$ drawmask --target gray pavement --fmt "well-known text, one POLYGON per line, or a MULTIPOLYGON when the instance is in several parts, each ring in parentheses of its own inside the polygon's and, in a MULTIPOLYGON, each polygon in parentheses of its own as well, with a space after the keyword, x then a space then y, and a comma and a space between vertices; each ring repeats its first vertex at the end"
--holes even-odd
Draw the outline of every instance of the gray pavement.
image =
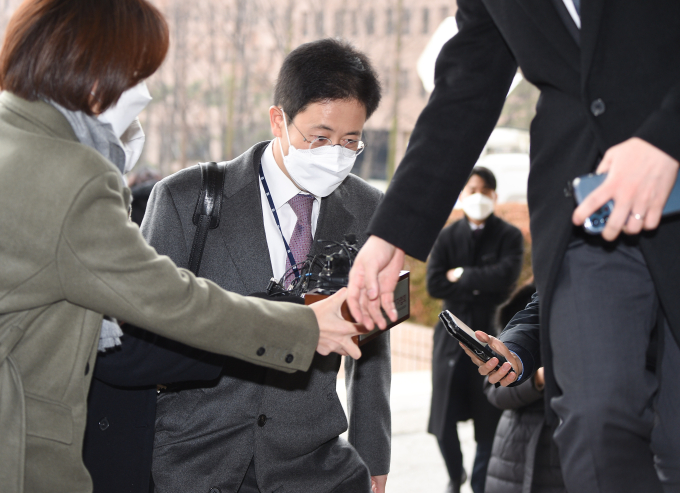
MULTIPOLYGON (((431 392, 431 373, 427 371, 416 371, 392 374, 391 404, 392 412, 392 448, 391 471, 388 478, 386 493, 444 493, 448 482, 448 476, 434 436, 426 432, 431 392)), ((458 429, 463 451, 465 469, 470 474, 475 451, 472 423, 468 422, 459 423, 458 429)), ((346 406, 346 397, 344 379, 338 379, 338 394, 342 403, 346 406)), ((463 485, 462 493, 472 493, 468 481, 463 485)))

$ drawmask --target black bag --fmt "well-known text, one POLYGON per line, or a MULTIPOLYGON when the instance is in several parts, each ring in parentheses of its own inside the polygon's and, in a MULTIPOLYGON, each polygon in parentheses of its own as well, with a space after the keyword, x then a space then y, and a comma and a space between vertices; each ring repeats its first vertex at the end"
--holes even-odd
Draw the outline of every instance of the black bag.
POLYGON ((215 229, 219 226, 222 195, 226 173, 226 163, 207 162, 199 164, 201 171, 201 189, 193 216, 193 222, 197 227, 192 246, 189 261, 189 269, 198 277, 202 256, 209 229, 215 229))

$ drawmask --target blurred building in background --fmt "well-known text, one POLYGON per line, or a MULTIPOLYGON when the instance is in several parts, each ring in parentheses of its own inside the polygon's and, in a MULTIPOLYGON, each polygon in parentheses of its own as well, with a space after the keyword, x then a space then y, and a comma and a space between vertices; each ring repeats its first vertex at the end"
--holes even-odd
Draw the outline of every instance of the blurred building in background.
MULTIPOLYGON (((382 104, 365 127, 366 150, 359 158, 353 172, 383 188, 403 154, 418 116, 428 99, 429 93, 418 74, 418 61, 439 27, 456 12, 456 0, 373 0, 369 2, 352 0, 337 3, 300 0, 150 0, 165 14, 171 29, 171 46, 165 63, 147 82, 154 99, 141 117, 147 136, 147 144, 139 165, 154 167, 164 176, 200 161, 232 159, 258 141, 271 138, 268 117, 276 74, 285 55, 299 44, 326 37, 344 38, 369 55, 380 75, 384 91, 382 104)), ((526 176, 528 172, 528 128, 536 98, 536 89, 523 81, 511 94, 499 124, 512 130, 495 133, 482 154, 482 161, 499 175, 501 201, 525 201, 526 176)), ((0 32, 4 32, 5 24, 21 0, 0 0, 0 32)))
POLYGON ((366 126, 364 140, 368 147, 358 161, 354 172, 367 180, 384 179, 392 174, 392 164, 402 156, 412 128, 429 95, 417 75, 416 62, 432 34, 442 21, 455 13, 455 0, 424 1, 376 0, 369 3, 351 0, 338 4, 305 0, 152 0, 165 14, 171 26, 171 49, 165 64, 148 82, 154 100, 144 114, 149 143, 144 158, 148 164, 160 166, 164 174, 200 160, 229 159, 240 154, 256 141, 270 138, 267 110, 272 101, 272 89, 278 69, 285 55, 299 44, 326 37, 346 39, 369 55, 380 75, 384 90, 384 101, 366 126))

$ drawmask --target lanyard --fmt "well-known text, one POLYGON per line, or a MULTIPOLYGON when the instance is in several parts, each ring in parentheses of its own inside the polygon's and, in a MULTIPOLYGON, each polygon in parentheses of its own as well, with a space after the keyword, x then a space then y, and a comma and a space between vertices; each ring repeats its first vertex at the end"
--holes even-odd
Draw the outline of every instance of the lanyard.
POLYGON ((289 261, 296 279, 300 279, 300 274, 297 268, 295 259, 285 238, 283 233, 273 200, 271 196, 261 164, 260 163, 259 172, 260 180, 262 184, 272 213, 279 231, 286 250, 289 261))

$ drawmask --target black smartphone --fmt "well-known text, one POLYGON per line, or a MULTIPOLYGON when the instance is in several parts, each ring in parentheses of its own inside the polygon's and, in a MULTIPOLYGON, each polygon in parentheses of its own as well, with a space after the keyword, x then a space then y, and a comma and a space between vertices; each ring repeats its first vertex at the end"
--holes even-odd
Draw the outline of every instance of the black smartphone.
MULTIPOLYGON (((485 362, 494 357, 498 358, 499 363, 496 367, 497 371, 507 360, 502 356, 494 351, 485 343, 479 341, 475 335, 474 331, 449 311, 449 310, 445 310, 440 313, 439 317, 447 331, 450 335, 460 341, 464 345, 480 359, 485 362)), ((510 370, 514 372, 514 368, 510 370)))

